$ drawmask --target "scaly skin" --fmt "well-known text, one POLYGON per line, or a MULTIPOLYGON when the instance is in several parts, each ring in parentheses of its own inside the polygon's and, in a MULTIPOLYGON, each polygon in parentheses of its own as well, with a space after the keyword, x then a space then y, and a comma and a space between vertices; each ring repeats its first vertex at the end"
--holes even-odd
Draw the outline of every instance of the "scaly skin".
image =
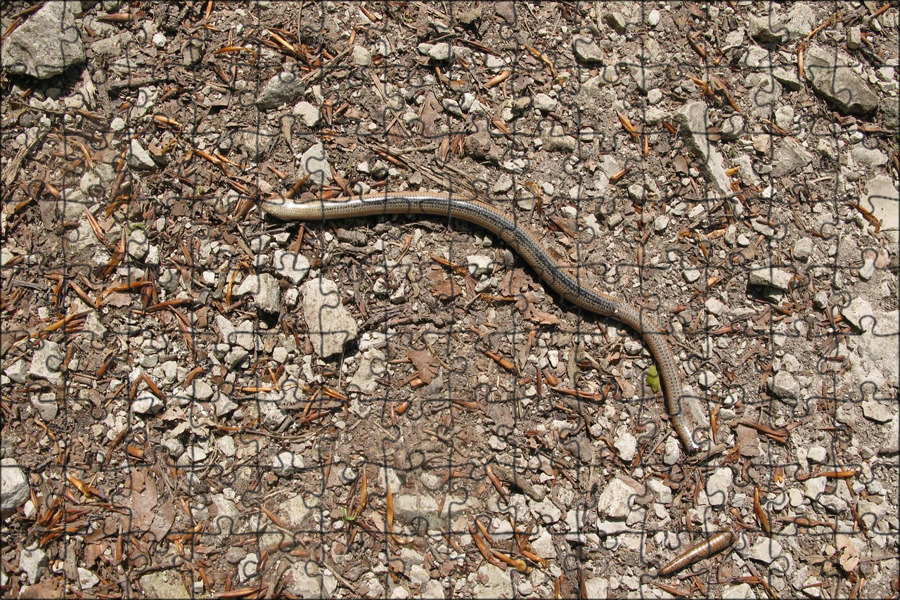
POLYGON ((571 303, 594 313, 614 319, 628 326, 640 335, 650 350, 657 364, 666 399, 666 408, 673 427, 687 450, 693 454, 702 448, 692 435, 693 429, 682 407, 683 390, 675 359, 661 330, 653 319, 637 308, 613 297, 584 288, 552 258, 531 231, 508 216, 487 204, 448 193, 434 192, 386 192, 357 196, 346 200, 301 202, 285 199, 265 199, 261 201, 261 210, 274 217, 285 221, 297 220, 314 221, 397 214, 412 215, 420 214, 460 219, 477 225, 496 234, 524 259, 547 285, 571 303))

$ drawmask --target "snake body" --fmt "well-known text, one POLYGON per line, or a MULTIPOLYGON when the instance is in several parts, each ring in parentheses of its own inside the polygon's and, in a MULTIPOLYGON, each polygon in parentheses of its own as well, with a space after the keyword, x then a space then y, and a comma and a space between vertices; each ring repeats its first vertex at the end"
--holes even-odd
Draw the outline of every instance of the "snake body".
POLYGON ((569 302, 594 313, 617 320, 636 331, 650 350, 657 364, 666 400, 666 409, 674 429, 688 451, 693 453, 702 448, 692 435, 693 429, 682 407, 683 390, 675 359, 661 330, 653 319, 639 309, 616 298, 585 288, 553 259, 531 231, 508 215, 483 202, 467 199, 451 193, 409 192, 386 192, 355 196, 347 200, 302 202, 281 198, 262 199, 260 204, 263 211, 273 217, 287 221, 299 220, 308 221, 401 214, 406 215, 429 215, 463 220, 479 226, 497 235, 527 262, 546 284, 569 302))

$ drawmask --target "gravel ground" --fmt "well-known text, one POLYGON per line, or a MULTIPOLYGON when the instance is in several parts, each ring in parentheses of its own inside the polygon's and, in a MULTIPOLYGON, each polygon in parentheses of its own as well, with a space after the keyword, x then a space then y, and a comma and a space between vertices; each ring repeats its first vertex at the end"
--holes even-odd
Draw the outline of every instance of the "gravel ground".
POLYGON ((5 2, 2 11, 2 340, 2 527, 0 589, 4 597, 668 597, 898 597, 898 440, 898 8, 877 2, 815 3, 212 2, 108 2, 5 2), (466 223, 404 216, 321 223, 281 223, 261 216, 259 198, 312 199, 400 189, 451 190, 491 202, 537 233, 552 255, 585 285, 643 307, 665 328, 688 392, 687 414, 715 445, 688 456, 671 429, 642 339, 620 324, 580 311, 556 297, 500 239, 466 223), (716 554, 668 565, 711 538, 716 554))

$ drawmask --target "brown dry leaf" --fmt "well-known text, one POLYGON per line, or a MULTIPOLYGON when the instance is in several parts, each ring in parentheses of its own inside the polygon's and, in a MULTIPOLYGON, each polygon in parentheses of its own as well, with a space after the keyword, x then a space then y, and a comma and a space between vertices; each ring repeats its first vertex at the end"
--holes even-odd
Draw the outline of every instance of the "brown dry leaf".
POLYGON ((114 292, 106 296, 103 300, 104 305, 112 306, 119 308, 131 305, 133 300, 130 295, 118 292, 114 292))
POLYGON ((689 165, 687 160, 684 155, 677 155, 673 161, 673 165, 676 171, 681 174, 687 174, 689 171, 689 165))
POLYGON ((440 270, 433 269, 427 274, 433 285, 432 293, 434 297, 444 301, 448 301, 462 293, 462 287, 449 278, 440 270))
POLYGON ((842 544, 843 546, 840 551, 840 555, 839 560, 841 568, 848 573, 852 572, 860 565, 860 554, 858 549, 848 539, 845 544, 839 543, 839 548, 842 544))
POLYGON ((420 118, 422 125, 422 136, 430 139, 436 137, 438 132, 436 124, 436 120, 440 117, 442 112, 440 103, 439 103, 432 92, 427 93, 421 109, 420 118))
POLYGON ((435 375, 433 363, 431 355, 426 351, 409 351, 407 357, 417 370, 418 376, 425 384, 431 383, 435 375))
POLYGON ((541 325, 545 325, 554 326, 560 324, 560 319, 556 316, 550 313, 539 311, 533 308, 529 312, 526 316, 531 321, 541 325))
POLYGON ((34 599, 57 598, 61 597, 61 587, 57 578, 53 577, 45 577, 43 580, 34 585, 24 587, 17 597, 23 599, 34 599))
POLYGON ((168 533, 174 523, 176 514, 173 502, 169 500, 156 509, 151 523, 148 530, 155 540, 162 540, 168 533))

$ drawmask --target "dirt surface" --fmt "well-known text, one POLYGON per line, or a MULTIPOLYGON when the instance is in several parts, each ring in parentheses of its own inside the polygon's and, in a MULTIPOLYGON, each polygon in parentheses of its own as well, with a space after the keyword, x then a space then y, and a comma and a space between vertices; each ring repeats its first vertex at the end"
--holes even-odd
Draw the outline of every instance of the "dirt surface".
POLYGON ((898 132, 898 8, 878 3, 628 3, 72 2, 37 26, 51 3, 11 1, 2 8, 2 393, 3 521, 0 586, 3 597, 668 597, 898 597, 898 132), (560 301, 499 238, 463 222, 405 216, 285 224, 261 215, 260 198, 319 199, 405 188, 456 192, 492 203, 535 232, 556 260, 589 287, 641 307, 666 330, 688 397, 685 407, 705 450, 689 456, 674 434, 653 374, 653 359, 636 332, 560 301), (671 573, 665 566, 712 536, 719 552, 671 573), (47 53, 43 71, 14 58, 17 47, 47 53))

